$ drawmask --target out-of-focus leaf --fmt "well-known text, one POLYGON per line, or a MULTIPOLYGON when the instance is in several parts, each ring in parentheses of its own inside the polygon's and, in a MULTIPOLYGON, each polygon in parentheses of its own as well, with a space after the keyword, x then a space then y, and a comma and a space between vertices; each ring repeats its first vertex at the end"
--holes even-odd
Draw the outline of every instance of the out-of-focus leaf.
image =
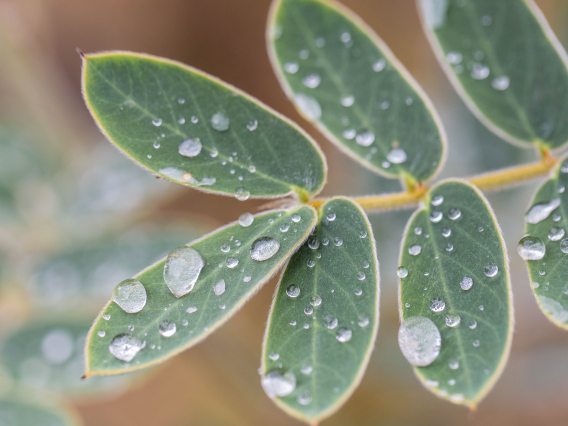
POLYGON ((554 323, 560 327, 568 330, 568 236, 565 232, 568 228, 568 194, 565 190, 568 185, 568 160, 564 160, 555 170, 552 177, 539 188, 534 196, 529 210, 526 217, 526 231, 529 239, 523 239, 519 245, 519 251, 522 257, 526 259, 533 291, 540 307, 547 317, 554 323))
POLYGON ((177 249, 169 255, 170 261, 163 259, 134 277, 145 287, 145 306, 137 313, 127 313, 114 301, 109 302, 95 322, 88 337, 86 350, 87 366, 87 375, 102 375, 117 374, 152 366, 188 348, 206 337, 236 312, 278 269, 301 244, 314 227, 317 217, 315 210, 308 206, 300 206, 290 210, 277 210, 257 215, 239 223, 231 224, 181 248, 181 254, 177 249), (190 292, 178 298, 174 296, 165 280, 166 275, 171 285, 182 280, 171 279, 173 274, 179 273, 193 275, 194 285, 190 292))
POLYGON ((241 200, 250 197, 275 197, 295 193, 304 198, 319 192, 325 181, 326 167, 323 155, 313 140, 297 126, 265 105, 235 88, 202 72, 176 62, 151 56, 122 52, 111 52, 85 56, 83 71, 83 86, 86 102, 94 118, 109 139, 134 160, 147 169, 168 179, 209 192, 234 195, 241 200))
POLYGON ((433 177, 442 164, 445 153, 445 136, 439 118, 427 96, 379 37, 360 18, 344 7, 334 2, 318 0, 276 0, 273 4, 267 32, 269 52, 274 69, 288 97, 293 100, 300 113, 310 121, 343 151, 370 169, 385 176, 413 181, 425 181, 433 177))
POLYGON ((566 53, 533 0, 417 0, 425 30, 436 53, 451 82, 475 115, 493 131, 506 140, 526 146, 537 145, 543 148, 552 149, 562 147, 568 140, 568 123, 565 118, 568 107, 568 74, 566 53))
POLYGON ((268 395, 283 409, 301 420, 316 421, 328 416, 340 408, 355 390, 365 371, 374 343, 379 321, 379 272, 372 230, 365 214, 359 206, 347 199, 335 198, 322 205, 319 212, 319 222, 312 236, 291 259, 283 275, 274 300, 266 333, 262 356, 263 386, 268 395), (281 380, 288 380, 288 387, 282 393, 281 380))
POLYGON ((399 275, 400 279, 400 314, 402 325, 399 334, 399 344, 406 357, 415 367, 415 373, 425 386, 435 394, 452 402, 473 407, 489 392, 501 373, 508 358, 512 335, 513 311, 510 287, 507 255, 501 234, 489 204, 477 189, 464 181, 447 181, 432 188, 426 204, 414 214, 409 221, 401 249, 399 275))

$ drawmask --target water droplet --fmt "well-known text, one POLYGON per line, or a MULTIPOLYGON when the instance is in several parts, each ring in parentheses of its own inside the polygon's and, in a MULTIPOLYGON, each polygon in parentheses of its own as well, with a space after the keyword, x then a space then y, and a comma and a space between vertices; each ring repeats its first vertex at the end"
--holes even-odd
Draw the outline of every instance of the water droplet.
POLYGON ((251 276, 244 276, 243 278, 243 282, 250 282, 252 278, 251 276))
POLYGON ((364 280, 365 280, 366 276, 363 272, 358 272, 357 275, 357 279, 361 281, 364 280))
POLYGON ((355 99, 354 96, 350 95, 345 95, 341 97, 340 100, 341 105, 345 107, 349 107, 353 105, 355 99))
POLYGON ((303 364, 305 365, 302 365, 300 370, 302 374, 307 375, 311 374, 313 370, 313 368, 312 366, 308 364, 303 364))
POLYGON ((185 124, 185 118, 181 117, 182 118, 178 119, 178 124, 182 125, 185 124))
POLYGON ((193 116, 191 117, 191 121, 193 124, 197 124, 199 122, 199 118, 195 116, 193 116))
POLYGON ((446 247, 446 251, 448 251, 449 252, 453 250, 453 244, 449 243, 448 243, 446 247))
POLYGON ((129 334, 120 334, 113 338, 113 339, 109 345, 109 352, 116 358, 122 361, 127 362, 132 361, 139 351, 143 349, 146 345, 146 342, 139 339, 129 334))
POLYGON ((99 330, 97 333, 98 336, 102 338, 105 337, 106 333, 104 330, 99 330))
POLYGON ((296 376, 291 372, 284 373, 279 370, 272 370, 262 377, 261 384, 265 392, 270 398, 283 397, 291 394, 295 390, 296 384, 296 376))
POLYGON ((291 216, 291 220, 296 223, 297 223, 301 221, 301 216, 297 214, 294 214, 291 216))
POLYGON ((352 128, 351 128, 343 131, 343 137, 348 140, 352 140, 356 135, 356 130, 352 128))
POLYGON ((356 296, 361 296, 363 292, 362 289, 358 288, 356 288, 354 293, 355 293, 356 296))
POLYGON ((472 343, 473 346, 475 347, 479 347, 480 345, 480 341, 478 340, 474 340, 472 343))
POLYGON ((386 66, 386 60, 384 59, 380 59, 374 63, 372 67, 375 72, 380 72, 384 70, 386 66))
POLYGON ((112 300, 127 313, 136 313, 141 311, 145 305, 147 300, 146 291, 142 283, 135 279, 128 279, 121 282, 115 289, 112 296, 112 300))
POLYGON ((375 140, 375 136, 373 132, 369 131, 363 131, 356 135, 356 142, 360 145, 366 147, 371 145, 375 140))
POLYGON ((325 246, 327 246, 329 243, 329 239, 327 238, 323 238, 322 240, 322 244, 325 246))
POLYGON ((560 248, 563 253, 568 254, 568 239, 563 239, 560 243, 560 248))
POLYGON ((187 313, 190 314, 195 313, 197 311, 197 307, 188 307, 186 310, 187 313))
POLYGON ((431 204, 434 206, 438 206, 442 204, 444 200, 444 197, 441 195, 434 195, 436 196, 432 197, 431 204))
POLYGON ((362 231, 359 233, 359 237, 362 239, 366 238, 367 237, 367 233, 366 231, 362 231))
POLYGON ((455 52, 453 51, 448 53, 446 56, 446 60, 449 64, 456 65, 461 63, 463 58, 462 54, 459 52, 455 52))
POLYGON ((324 319, 324 324, 326 328, 331 330, 336 328, 338 324, 338 319, 335 317, 331 315, 327 315, 324 319))
POLYGON ((451 235, 451 229, 448 228, 444 228, 442 231, 442 235, 447 238, 448 237, 451 235))
POLYGON ((225 253, 226 253, 230 251, 230 246, 227 244, 222 244, 220 248, 221 251, 225 253))
POLYGON ((519 255, 526 260, 539 260, 543 258, 546 252, 546 248, 543 242, 537 237, 527 235, 521 239, 517 247, 519 255))
POLYGON ((273 351, 273 352, 270 353, 268 357, 269 357, 270 360, 275 361, 279 359, 279 354, 273 351))
POLYGON ((526 215, 526 221, 531 224, 535 224, 539 223, 545 219, 557 208, 558 208, 561 202, 559 198, 558 198, 548 202, 543 202, 535 204, 530 208, 526 215))
POLYGON ((307 315, 311 315, 313 313, 313 309, 310 305, 309 307, 304 308, 304 313, 307 315))
POLYGON ((434 312, 440 312, 444 310, 445 308, 445 303, 442 299, 436 298, 435 298, 430 301, 430 306, 429 304, 430 309, 434 312))
POLYGON ((421 235, 422 233, 422 228, 420 227, 416 227, 414 230, 415 234, 417 235, 421 235))
POLYGON ((216 130, 221 132, 229 129, 229 125, 230 121, 228 117, 226 117, 223 113, 219 112, 216 112, 211 118, 210 122, 212 127, 216 130))
POLYGON ((480 311, 484 311, 484 305, 479 305, 479 309, 480 311))
POLYGON ((400 278, 404 278, 408 276, 408 270, 402 266, 400 266, 397 270, 397 276, 400 278))
POLYGON ((336 214, 334 213, 329 213, 326 217, 329 222, 330 220, 330 222, 335 220, 336 216, 336 214))
POLYGON ((280 247, 280 243, 276 239, 269 237, 261 237, 254 241, 251 247, 250 254, 251 258, 256 261, 263 261, 267 260, 271 258, 278 252, 280 247))
POLYGON ((249 198, 250 194, 250 192, 242 188, 239 188, 235 193, 235 198, 240 201, 245 201, 249 198))
POLYGON ((538 295, 539 301, 542 308, 554 321, 564 324, 568 321, 568 312, 561 303, 551 298, 538 295))
POLYGON ((111 319, 111 315, 107 313, 104 313, 102 316, 103 319, 107 321, 111 319))
POLYGON ((510 78, 507 76, 499 76, 492 81, 492 86, 495 90, 502 91, 506 90, 509 86, 510 84, 510 78))
POLYGON ((563 238, 565 234, 565 233, 564 229, 557 227, 552 227, 549 232, 548 234, 548 238, 552 241, 557 241, 563 238))
POLYGON ((459 368, 459 362, 457 361, 451 361, 449 364, 449 368, 453 370, 455 370, 459 368))
POLYGON ((281 232, 287 232, 289 229, 290 225, 286 223, 282 223, 284 224, 281 224, 280 228, 279 228, 281 232))
POLYGON ((461 321, 461 317, 458 315, 456 315, 450 314, 446 316, 445 321, 446 325, 449 327, 453 328, 459 325, 461 321))
POLYGON ((169 337, 173 336, 176 332, 177 331, 177 327, 175 323, 167 320, 165 320, 160 323, 159 328, 159 333, 164 337, 169 337))
POLYGON ((324 47, 326 43, 326 42, 325 38, 321 37, 318 37, 315 41, 316 46, 320 48, 324 47))
POLYGON ((230 269, 232 269, 236 267, 238 265, 239 261, 240 260, 231 257, 229 258, 228 258, 226 262, 226 266, 230 269))
POLYGON ((318 295, 313 295, 310 299, 310 304, 315 307, 321 305, 322 301, 321 297, 318 295))
POLYGON ((419 367, 424 367, 429 365, 436 360, 440 353, 441 343, 441 335, 437 327, 430 319, 419 316, 414 316, 404 320, 399 328, 398 339, 399 346, 403 354, 411 365, 419 367))
POLYGON ((307 262, 307 266, 311 268, 315 266, 315 262, 314 260, 310 260, 307 262))
POLYGON ((452 220, 456 220, 460 218, 461 216, 461 210, 457 208, 454 207, 450 209, 448 213, 448 217, 452 220))
POLYGON ((152 120, 152 123, 153 125, 158 127, 161 126, 162 122, 162 119, 160 118, 156 118, 152 120))
POLYGON ((315 120, 320 120, 322 113, 321 107, 318 101, 314 98, 310 96, 299 93, 294 96, 294 102, 296 106, 300 111, 302 115, 304 115, 306 119, 314 121, 315 120))
POLYGON ((352 335, 352 331, 349 329, 344 327, 340 327, 337 331, 336 334, 336 338, 339 342, 343 343, 347 342, 351 339, 352 335))
POLYGON ((179 298, 190 292, 194 286, 204 265, 204 262, 201 256, 195 249, 185 246, 177 248, 170 252, 165 263, 163 274, 164 279, 168 287, 174 296, 179 298))
POLYGON ((443 213, 440 211, 435 210, 431 212, 430 217, 431 222, 436 223, 440 222, 441 221, 443 217, 443 213))
POLYGON ((242 227, 246 227, 250 226, 253 222, 254 221, 254 217, 252 214, 248 213, 243 213, 239 218, 238 222, 242 227))
POLYGON ((472 288, 473 284, 473 279, 469 277, 463 277, 460 283, 460 288, 461 286, 462 290, 466 291, 472 288))
POLYGON ((219 296, 223 294, 225 291, 226 285, 224 279, 222 279, 214 285, 213 288, 215 295, 219 296))
POLYGON ((343 240, 341 238, 337 237, 335 238, 334 239, 334 245, 337 246, 341 246, 343 244, 343 240))
POLYGON ((252 120, 247 124, 247 128, 249 131, 253 131, 257 129, 258 125, 258 121, 256 120, 252 120))
POLYGON ((480 63, 475 63, 472 70, 471 74, 472 78, 476 79, 477 80, 482 80, 488 77, 490 73, 490 69, 486 66, 480 63))
POLYGON ((299 64, 296 62, 286 62, 283 67, 286 72, 291 74, 295 74, 299 69, 299 64))
POLYGON ((391 163, 395 164, 399 164, 403 163, 407 160, 407 156, 404 150, 399 148, 394 148, 387 154, 387 158, 391 163))
POLYGON ((294 298, 298 297, 299 296, 301 291, 300 288, 294 285, 290 285, 286 290, 286 293, 289 297, 294 298))
POLYGON ((366 327, 369 323, 369 319, 366 317, 362 315, 359 315, 358 320, 358 325, 363 328, 364 327, 366 327))
POLYGON ((409 254, 416 256, 420 254, 422 249, 420 245, 414 245, 409 248, 409 254))
POLYGON ((492 263, 490 264, 485 265, 484 269, 484 273, 486 276, 491 278, 496 276, 497 275, 499 270, 497 265, 492 263))
POLYGON ((310 73, 303 78, 303 83, 306 87, 311 88, 315 88, 319 85, 321 81, 321 77, 317 74, 313 73, 310 73))
POLYGON ((180 145, 178 149, 179 154, 188 157, 195 157, 200 153, 202 149, 202 145, 199 139, 198 138, 194 139, 187 139, 183 141, 180 145))
POLYGON ((311 238, 308 240, 308 244, 309 248, 314 249, 318 249, 320 244, 318 239, 316 238, 311 238))
POLYGON ((158 141, 154 141, 153 143, 153 147, 156 149, 159 149, 161 145, 158 141))
POLYGON ((301 59, 307 59, 309 56, 310 52, 306 49, 302 49, 299 53, 300 60, 301 59))

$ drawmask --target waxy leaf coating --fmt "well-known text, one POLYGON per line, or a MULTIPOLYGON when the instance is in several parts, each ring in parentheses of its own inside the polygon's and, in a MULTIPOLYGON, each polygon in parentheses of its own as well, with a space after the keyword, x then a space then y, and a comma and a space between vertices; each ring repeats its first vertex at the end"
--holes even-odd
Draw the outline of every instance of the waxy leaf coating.
POLYGON ((484 124, 501 137, 511 142, 526 146, 537 145, 544 149, 561 148, 568 140, 568 122, 565 118, 568 110, 568 74, 566 53, 541 13, 532 0, 417 0, 426 33, 448 77, 465 102, 484 124))
POLYGON ((285 396, 275 398, 275 402, 288 413, 302 420, 318 420, 333 414, 347 400, 359 383, 367 365, 374 343, 379 321, 379 272, 372 230, 365 214, 357 204, 344 198, 335 198, 322 205, 319 211, 319 222, 309 239, 289 261, 278 288, 273 304, 265 337, 262 359, 263 385, 268 392, 279 388, 270 374, 293 374, 296 383, 293 391, 285 396))
MULTIPOLYGON (((513 313, 507 256, 500 230, 488 203, 476 188, 465 181, 445 181, 432 189, 422 208, 415 212, 409 221, 401 249, 399 275, 400 280, 399 297, 401 322, 413 317, 421 317, 433 322, 441 334, 441 346, 438 356, 426 367, 415 367, 415 374, 430 391, 455 403, 474 407, 490 390, 502 371, 508 357, 512 335, 513 313)), ((410 350, 420 357, 426 348, 408 348, 409 342, 399 342, 404 352, 410 350)))
POLYGON ((151 56, 122 52, 111 52, 84 56, 83 89, 86 102, 94 118, 108 138, 137 163, 162 177, 209 192, 234 195, 239 199, 277 197, 295 193, 304 198, 319 192, 325 181, 326 167, 322 152, 308 135, 291 122, 255 99, 233 87, 200 71, 176 62, 151 56))
POLYGON ((276 0, 273 4, 267 33, 269 54, 274 68, 287 95, 295 104, 301 114, 310 121, 343 151, 373 171, 392 178, 402 178, 407 181, 425 181, 433 177, 444 161, 445 151, 445 135, 438 117, 426 95, 378 36, 358 17, 344 7, 331 1, 315 0, 276 0))
POLYGON ((189 293, 179 298, 174 297, 164 279, 165 258, 133 277, 144 285, 148 297, 144 307, 139 313, 127 314, 114 301, 109 302, 96 320, 88 336, 86 349, 87 375, 102 375, 117 374, 144 368, 158 363, 188 348, 206 337, 236 312, 278 269, 301 244, 312 230, 317 218, 315 210, 308 206, 300 206, 290 210, 278 210, 256 215, 252 224, 245 227, 236 222, 218 230, 187 245, 199 253, 204 263, 196 283, 189 293), (279 241, 279 250, 269 258, 259 261, 250 257, 255 240, 267 237, 279 241), (131 359, 131 363, 123 361, 118 358, 131 359))

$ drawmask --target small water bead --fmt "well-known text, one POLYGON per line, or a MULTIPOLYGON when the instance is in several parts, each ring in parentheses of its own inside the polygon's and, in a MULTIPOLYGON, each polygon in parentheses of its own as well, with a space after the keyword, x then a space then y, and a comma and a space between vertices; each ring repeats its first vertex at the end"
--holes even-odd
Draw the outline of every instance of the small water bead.
POLYGON ((254 220, 254 216, 250 213, 242 213, 244 214, 240 215, 238 222, 242 227, 246 227, 250 226, 253 222, 254 220))
POLYGON ((568 239, 563 239, 560 243, 560 248, 563 253, 568 254, 568 239))
POLYGON ((179 146, 178 150, 179 154, 188 157, 194 157, 198 155, 202 150, 202 145, 199 138, 192 139, 190 138, 183 141, 179 146))
POLYGON ((254 241, 251 247, 250 254, 251 258, 256 261, 265 261, 271 258, 278 252, 280 247, 280 243, 276 239, 269 237, 261 237, 254 241))
POLYGON ((375 136, 373 132, 365 130, 357 134, 356 139, 357 144, 358 144, 365 147, 370 146, 375 140, 375 136))
POLYGON ((222 244, 220 248, 221 251, 225 253, 226 253, 230 251, 230 246, 227 244, 222 244))
POLYGON ((478 340, 474 340, 472 343, 473 346, 475 347, 479 347, 480 345, 480 341, 478 340))
POLYGON ((172 336, 176 333, 177 329, 177 327, 175 323, 167 320, 165 320, 160 323, 159 328, 159 333, 164 337, 168 338, 172 336))
POLYGON ((312 400, 311 394, 310 394, 309 390, 304 390, 298 394, 297 399, 298 403, 301 405, 305 406, 310 404, 312 400))
POLYGON ((300 60, 301 59, 305 59, 304 60, 308 58, 310 53, 307 49, 302 49, 299 53, 300 60))
POLYGON ((400 266, 397 270, 397 276, 400 278, 404 278, 408 276, 408 270, 402 266, 400 266))
POLYGON ((290 225, 286 223, 282 223, 284 224, 281 224, 279 229, 280 229, 281 232, 287 232, 289 230, 290 226, 290 225))
POLYGON ((256 120, 250 120, 246 127, 249 131, 253 131, 257 129, 258 125, 258 121, 256 120))
POLYGON ((337 237, 335 238, 334 239, 334 245, 337 246, 341 246, 343 244, 343 240, 341 238, 337 237))
POLYGON ((97 332, 97 335, 102 338, 105 337, 106 333, 104 330, 101 330, 97 332))
POLYGON ((415 256, 419 255, 421 253, 422 247, 419 245, 414 245, 409 248, 409 254, 415 256))
POLYGON ((441 221, 443 217, 443 213, 440 211, 435 210, 431 212, 430 217, 430 221, 434 223, 437 223, 441 221))
POLYGON ((296 62, 286 62, 283 67, 286 72, 291 74, 295 74, 299 69, 299 64, 296 62))
POLYGON ((365 280, 366 276, 363 272, 358 272, 357 275, 357 279, 361 281, 364 280, 365 280))
POLYGON ((220 132, 227 131, 229 128, 230 121, 229 118, 222 113, 221 112, 217 112, 211 117, 210 121, 212 128, 220 132))
POLYGON ((549 232, 548 234, 548 238, 552 241, 556 241, 560 240, 564 237, 565 233, 564 229, 557 227, 552 227, 549 232))
POLYGON ((446 56, 446 60, 449 64, 456 65, 461 63, 463 59, 463 55, 459 52, 455 52, 453 51, 448 53, 446 56))
POLYGON ((453 244, 449 243, 448 243, 446 247, 446 251, 448 251, 449 252, 453 250, 453 244))
POLYGON ((127 279, 118 284, 112 295, 112 300, 127 313, 136 313, 141 311, 145 306, 147 299, 146 291, 144 285, 136 279, 127 279))
POLYGON ((268 355, 268 356, 270 360, 275 361, 279 359, 279 354, 273 351, 268 355))
POLYGON ((485 265, 484 270, 484 274, 488 277, 492 278, 496 276, 498 273, 499 269, 497 265, 492 263, 490 264, 485 265))
POLYGON ((551 200, 550 202, 543 202, 535 204, 530 208, 526 215, 526 221, 531 224, 535 224, 539 223, 549 217, 550 214, 557 208, 558 208, 561 202, 559 198, 551 200))
POLYGON ((313 314, 313 309, 310 305, 309 307, 304 308, 304 312, 306 315, 310 315, 313 314))
POLYGON ((459 362, 457 361, 453 361, 449 363, 449 368, 453 370, 455 370, 459 368, 459 362))
POLYGON ((469 325, 469 328, 473 330, 474 328, 475 330, 477 326, 477 322, 476 321, 472 321, 469 325))
POLYGON ((441 195, 434 195, 436 196, 432 197, 431 204, 434 206, 439 206, 443 203, 444 199, 445 198, 441 195))
POLYGON ((286 293, 289 297, 294 298, 298 297, 299 296, 301 291, 299 287, 295 285, 291 285, 286 289, 286 293))
POLYGON ((303 78, 303 83, 306 87, 311 88, 315 88, 319 85, 321 81, 321 77, 317 74, 313 73, 310 73, 303 78))
POLYGON ((155 149, 159 149, 161 145, 160 142, 156 141, 153 142, 153 146, 155 149))
POLYGON ((411 365, 419 367, 424 367, 429 365, 437 359, 440 353, 441 345, 441 335, 437 327, 430 319, 419 316, 414 316, 404 320, 401 325, 398 332, 398 341, 400 349, 405 357, 411 365))
POLYGON ((165 281, 168 287, 174 296, 179 298, 190 292, 194 286, 204 265, 204 262, 201 256, 195 249, 186 246, 182 246, 169 253, 164 266, 163 275, 165 281))
POLYGON ((146 342, 139 339, 129 334, 120 334, 113 338, 113 339, 109 345, 109 352, 116 358, 122 361, 127 362, 131 362, 141 349, 142 350, 146 345, 146 342))
POLYGON ((321 37, 317 37, 315 41, 315 45, 320 48, 324 47, 326 43, 326 42, 325 38, 321 37))
POLYGON ((315 307, 320 306, 322 302, 322 298, 318 295, 313 295, 310 299, 310 304, 315 307))
POLYGON ((102 316, 103 319, 107 321, 111 319, 111 315, 107 313, 104 313, 102 316))
POLYGON ((369 325, 369 319, 366 317, 362 315, 359 315, 358 319, 358 323, 357 323, 359 327, 363 328, 369 325))
POLYGON ((563 324, 568 321, 568 312, 561 303, 551 298, 538 295, 539 301, 542 308, 550 317, 553 321, 563 324))
POLYGON ((362 289, 358 288, 356 288, 354 294, 357 296, 361 296, 363 292, 362 289))
POLYGON ((334 213, 329 213, 328 215, 327 213, 326 219, 331 222, 332 220, 333 222, 336 218, 336 214, 334 213))
POLYGON ((188 307, 186 310, 187 313, 190 314, 195 313, 197 311, 197 307, 188 307))
POLYGON ((301 216, 297 214, 293 214, 291 217, 291 220, 295 223, 299 223, 301 220, 301 216))
POLYGON ((399 164, 403 163, 407 160, 407 156, 406 152, 402 149, 398 148, 393 148, 387 155, 387 160, 394 164, 399 164))
POLYGON ((450 228, 444 228, 442 231, 442 235, 447 238, 448 237, 450 236, 452 231, 451 230, 450 228))
POLYGON ((452 220, 456 220, 460 218, 461 216, 461 210, 457 208, 454 207, 450 209, 448 213, 448 217, 452 220))
POLYGON ((298 323, 296 321, 292 320, 290 323, 291 326, 294 326, 298 323))
POLYGON ((480 311, 484 311, 484 305, 479 305, 479 309, 480 311))
POLYGON ((359 237, 362 239, 366 238, 368 234, 367 233, 366 231, 362 231, 359 233, 359 237))
POLYGON ((461 286, 462 290, 466 291, 471 289, 473 285, 473 279, 469 277, 463 277, 460 283, 460 288, 461 286))
POLYGON ((545 244, 537 237, 528 235, 521 239, 517 247, 519 255, 525 260, 539 260, 543 258, 545 254, 546 250, 545 244))
POLYGON ((321 118, 322 112, 321 107, 318 101, 314 98, 310 96, 299 93, 294 96, 294 102, 296 106, 305 117, 309 120, 317 120, 321 118))
POLYGON ((480 63, 475 63, 473 66, 471 74, 472 78, 476 79, 477 80, 482 80, 488 77, 490 73, 490 69, 486 66, 480 63))
POLYGON ((152 124, 157 127, 161 126, 162 122, 162 119, 160 118, 156 118, 152 120, 152 124))
POLYGON ((429 305, 430 309, 434 312, 440 312, 444 310, 445 308, 445 303, 442 299, 436 298, 435 298, 431 300, 429 305))
POLYGON ((242 188, 239 188, 235 193, 235 198, 240 201, 245 201, 249 198, 250 194, 250 192, 249 191, 242 188))
POLYGON ((178 121, 178 124, 182 125, 185 124, 185 118, 181 117, 178 121))
POLYGON ((421 235, 422 233, 422 228, 420 227, 416 227, 414 230, 415 234, 417 235, 421 235))
POLYGON ((354 96, 350 95, 345 95, 340 98, 340 102, 342 106, 347 107, 348 107, 352 106, 355 100, 354 96))
POLYGON ((265 392, 270 398, 283 397, 291 394, 296 389, 296 376, 291 372, 284 373, 279 370, 272 370, 262 377, 261 384, 265 392))
POLYGON ((386 66, 386 60, 384 59, 379 59, 374 63, 372 67, 375 72, 380 72, 384 70, 386 66))
POLYGON ((355 138, 357 133, 355 129, 351 128, 343 131, 343 137, 348 140, 351 140, 355 138))
POLYGON ((453 386, 456 384, 456 380, 455 379, 451 379, 447 381, 448 385, 453 386))
POLYGON ((313 370, 313 368, 312 366, 308 364, 303 364, 305 365, 302 365, 300 370, 302 374, 307 375, 311 374, 313 370))
POLYGON ((232 269, 236 267, 238 265, 239 261, 240 260, 231 257, 229 258, 228 258, 226 262, 226 266, 230 269, 232 269))
POLYGON ((456 327, 460 324, 461 320, 461 316, 457 315, 450 314, 446 316, 445 321, 445 322, 447 326, 452 328, 456 327))
POLYGON ((214 147, 211 149, 210 156, 213 158, 217 157, 219 153, 217 148, 214 147))
POLYGON ((336 328, 338 325, 338 319, 335 317, 331 315, 327 315, 324 319, 324 324, 326 328, 331 330, 336 328))
POLYGON ((340 38, 343 43, 347 43, 351 41, 351 34, 348 32, 343 32, 340 37, 340 38))
POLYGON ((253 165, 252 165, 248 167, 248 171, 251 173, 255 173, 256 171, 256 167, 253 165))
POLYGON ((349 328, 341 327, 337 330, 336 334, 336 338, 339 342, 344 343, 348 342, 352 337, 352 332, 349 328))
POLYGON ((197 124, 199 122, 199 118, 197 116, 193 116, 191 117, 191 121, 193 124, 197 124))
POLYGON ((225 291, 226 287, 226 283, 225 283, 224 279, 222 279, 214 285, 213 288, 215 295, 218 296, 222 295, 225 291))
POLYGON ((303 328, 307 330, 308 328, 309 330, 309 324, 305 323, 303 326, 303 328))
POLYGON ((369 268, 370 265, 369 262, 365 261, 364 263, 363 261, 363 268, 365 269, 369 268))
POLYGON ((322 241, 322 245, 327 246, 329 243, 329 239, 327 238, 323 238, 322 241))
POLYGON ((502 91, 506 90, 510 85, 510 78, 507 76, 500 76, 492 80, 492 86, 495 90, 502 91))
POLYGON ((307 262, 307 266, 311 268, 315 266, 315 262, 314 260, 310 260, 307 262))

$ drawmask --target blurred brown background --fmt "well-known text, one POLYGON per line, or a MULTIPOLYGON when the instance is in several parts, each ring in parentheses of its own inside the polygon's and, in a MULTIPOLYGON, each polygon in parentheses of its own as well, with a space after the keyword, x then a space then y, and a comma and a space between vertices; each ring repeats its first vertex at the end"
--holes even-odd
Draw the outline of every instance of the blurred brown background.
MULTIPOLYGON (((291 103, 285 99, 268 61, 263 34, 270 0, 0 0, 0 123, 19 127, 50 144, 64 156, 80 155, 89 146, 106 143, 99 134, 82 101, 80 91, 80 60, 75 48, 88 52, 119 49, 150 53, 190 64, 241 88, 301 124, 324 148, 330 169, 325 195, 377 193, 397 190, 398 183, 376 177, 342 155, 296 113, 291 103)), ((353 396, 338 413, 323 423, 327 425, 435 426, 442 425, 556 426, 568 424, 568 335, 547 321, 539 311, 530 290, 524 265, 514 249, 523 231, 523 214, 536 184, 489 195, 509 245, 516 316, 516 325, 511 359, 500 381, 475 413, 440 400, 421 387, 398 348, 396 337, 398 326, 395 273, 401 235, 410 211, 371 215, 379 252, 382 282, 381 323, 377 343, 367 373, 353 396)), ((263 332, 276 280, 272 281, 227 324, 201 344, 167 362, 145 381, 115 400, 82 400, 74 403, 88 426, 159 425, 287 425, 300 424, 279 410, 262 392, 258 371, 263 332)), ((513 147, 493 136, 474 119, 454 93, 431 52, 420 27, 413 0, 346 0, 342 1, 372 26, 430 95, 441 114, 449 136, 449 156, 442 177, 467 175, 535 159, 534 153, 513 147)), ((254 210, 260 203, 208 195, 187 189, 162 207, 157 214, 198 215, 218 225, 237 219, 242 212, 254 210)), ((537 0, 562 42, 567 42, 568 3, 564 0, 537 0)))

